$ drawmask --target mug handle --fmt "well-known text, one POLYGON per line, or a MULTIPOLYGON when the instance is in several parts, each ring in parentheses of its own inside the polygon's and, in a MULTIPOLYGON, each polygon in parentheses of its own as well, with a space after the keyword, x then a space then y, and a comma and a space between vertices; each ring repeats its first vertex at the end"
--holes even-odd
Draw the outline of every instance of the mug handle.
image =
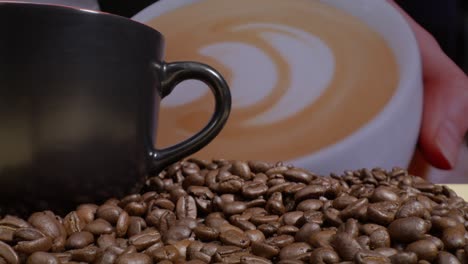
POLYGON ((153 148, 149 153, 153 163, 153 169, 158 172, 165 167, 186 157, 194 153, 202 148, 212 141, 219 133, 226 123, 230 113, 231 107, 231 94, 228 85, 220 73, 208 65, 196 62, 181 61, 179 62, 163 63, 158 67, 160 72, 161 80, 159 95, 163 98, 170 94, 175 87, 183 81, 192 79, 201 81, 208 85, 215 98, 215 107, 213 115, 207 125, 200 131, 191 137, 173 146, 162 149, 153 148))

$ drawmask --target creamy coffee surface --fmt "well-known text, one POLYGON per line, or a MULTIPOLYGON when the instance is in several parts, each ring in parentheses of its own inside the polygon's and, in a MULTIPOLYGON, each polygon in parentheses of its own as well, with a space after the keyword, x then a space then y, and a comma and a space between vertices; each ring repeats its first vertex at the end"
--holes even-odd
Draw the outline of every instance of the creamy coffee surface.
MULTIPOLYGON (((179 7, 146 23, 164 34, 166 39, 166 61, 192 60, 206 63, 220 71, 229 83, 233 97, 233 106, 230 118, 225 128, 214 141, 194 156, 209 159, 215 157, 233 159, 290 160, 311 154, 343 139, 357 131, 379 114, 395 92, 399 81, 398 67, 393 54, 383 38, 358 19, 340 10, 320 2, 311 0, 206 0, 179 7)), ((212 115, 214 105, 211 93, 201 82, 188 81, 179 85, 170 96, 164 99, 160 112, 157 146, 161 148, 180 142, 200 130, 212 115)))

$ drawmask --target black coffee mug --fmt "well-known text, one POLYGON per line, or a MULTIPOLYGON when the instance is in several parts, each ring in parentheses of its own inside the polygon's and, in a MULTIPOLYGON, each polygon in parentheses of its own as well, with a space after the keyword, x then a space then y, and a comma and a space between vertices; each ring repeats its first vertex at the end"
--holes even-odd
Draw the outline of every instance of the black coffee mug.
POLYGON ((163 61, 164 41, 163 36, 153 29, 137 22, 118 16, 90 11, 57 6, 19 3, 0 3, 0 209, 11 208, 20 212, 45 209, 68 210, 79 203, 92 202, 96 203, 112 197, 120 197, 130 192, 134 186, 148 175, 156 173, 168 165, 194 153, 209 143, 220 131, 228 119, 231 106, 231 98, 228 86, 220 74, 209 66, 195 62, 177 62, 167 63, 163 61), (214 115, 204 128, 186 141, 165 149, 153 149, 160 100, 170 93, 177 84, 188 79, 196 79, 205 82, 210 87, 215 99, 214 115))

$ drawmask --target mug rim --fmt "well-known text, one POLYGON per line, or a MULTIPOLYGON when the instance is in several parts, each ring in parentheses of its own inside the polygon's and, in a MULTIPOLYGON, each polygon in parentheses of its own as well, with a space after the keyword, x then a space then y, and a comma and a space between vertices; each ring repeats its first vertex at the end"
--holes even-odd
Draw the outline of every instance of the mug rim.
POLYGON ((147 31, 152 32, 157 35, 164 44, 165 39, 163 34, 157 30, 141 22, 118 15, 98 10, 94 10, 85 8, 78 7, 51 3, 37 3, 21 1, 14 1, 11 0, 7 1, 0 1, 0 9, 3 6, 14 6, 30 8, 51 9, 55 9, 60 12, 70 12, 81 15, 90 15, 100 17, 106 17, 118 20, 122 22, 130 23, 147 31))

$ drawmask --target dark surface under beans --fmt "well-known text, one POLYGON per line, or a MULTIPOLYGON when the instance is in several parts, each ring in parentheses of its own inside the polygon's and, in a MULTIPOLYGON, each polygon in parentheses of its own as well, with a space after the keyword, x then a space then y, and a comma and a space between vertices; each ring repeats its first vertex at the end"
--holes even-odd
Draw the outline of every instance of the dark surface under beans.
POLYGON ((432 184, 399 168, 387 172, 381 169, 346 171, 341 175, 320 176, 308 171, 279 163, 275 164, 258 161, 198 160, 190 159, 172 165, 158 175, 147 179, 144 190, 121 199, 111 198, 102 204, 83 204, 62 217, 50 211, 37 212, 24 219, 11 215, 0 216, 0 264, 33 263, 128 263, 132 264, 167 263, 241 263, 255 264, 280 263, 286 264, 315 263, 319 264, 346 263, 381 264, 388 263, 415 264, 434 263, 439 264, 468 263, 468 204, 447 187, 432 184))

